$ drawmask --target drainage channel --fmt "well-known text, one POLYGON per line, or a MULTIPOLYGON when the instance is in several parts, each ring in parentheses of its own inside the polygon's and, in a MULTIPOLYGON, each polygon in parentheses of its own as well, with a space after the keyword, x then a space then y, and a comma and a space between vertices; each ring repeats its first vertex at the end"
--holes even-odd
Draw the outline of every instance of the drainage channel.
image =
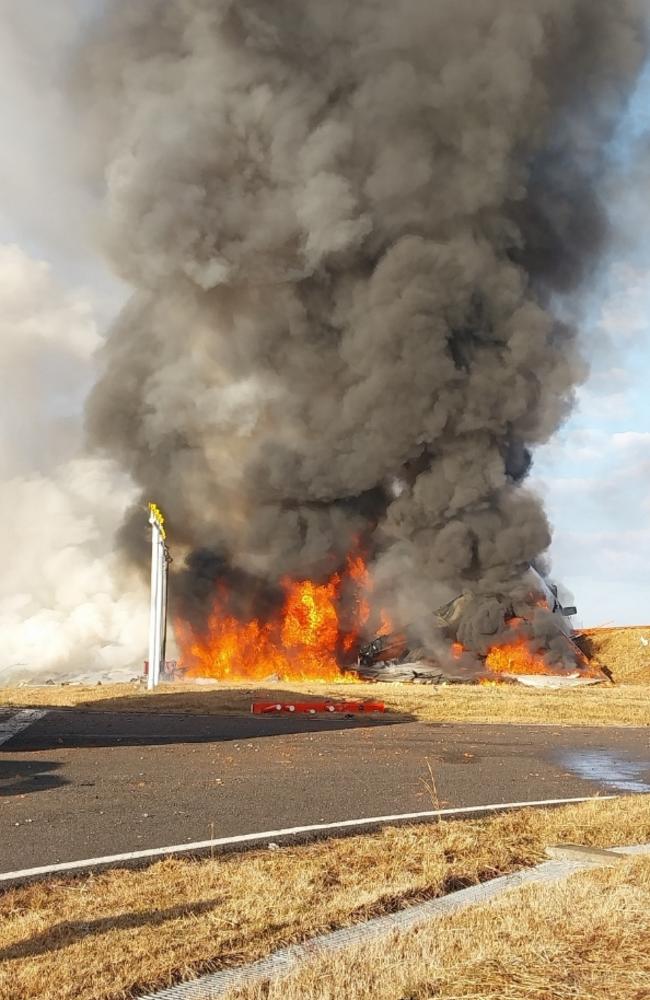
MULTIPOLYGON (((460 911, 470 906, 487 903, 508 891, 536 883, 552 884, 579 872, 606 864, 606 852, 599 852, 600 857, 590 857, 587 850, 583 861, 577 851, 575 860, 551 860, 532 868, 498 878, 398 912, 374 919, 362 924, 319 936, 304 943, 282 949, 263 959, 242 967, 224 970, 144 996, 140 1000, 217 1000, 235 988, 249 986, 276 979, 290 972, 305 960, 375 940, 396 931, 405 932, 427 921, 460 911)), ((650 844, 613 848, 612 853, 619 855, 650 855, 650 844)))

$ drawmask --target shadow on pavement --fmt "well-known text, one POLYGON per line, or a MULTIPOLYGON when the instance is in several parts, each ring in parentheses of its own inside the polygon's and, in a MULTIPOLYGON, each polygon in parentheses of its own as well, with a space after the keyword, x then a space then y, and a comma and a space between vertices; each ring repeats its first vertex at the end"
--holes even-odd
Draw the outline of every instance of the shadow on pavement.
POLYGON ((60 787, 69 784, 67 780, 55 773, 63 764, 55 761, 28 761, 6 760, 0 756, 0 798, 5 797, 23 795, 60 787))
MULTIPOLYGON (((227 689, 191 692, 138 694, 79 704, 73 707, 39 706, 48 709, 46 716, 12 739, 11 748, 15 751, 45 750, 69 747, 100 747, 162 745, 188 743, 214 743, 249 740, 258 738, 393 725, 415 721, 415 716, 393 712, 351 715, 339 713, 252 715, 249 709, 252 701, 294 704, 329 700, 324 696, 310 696, 290 690, 256 688, 251 690, 227 689)), ((341 691, 332 701, 345 701, 345 693, 341 691)), ((366 700, 373 700, 371 690, 366 700)))
POLYGON ((22 958, 33 957, 65 948, 82 939, 110 931, 136 928, 146 926, 154 927, 159 926, 169 920, 199 915, 214 910, 219 904, 219 899, 214 899, 191 905, 181 905, 158 911, 147 911, 100 918, 94 920, 64 921, 31 938, 0 950, 0 961, 22 958))
POLYGON ((198 716, 217 714, 249 715, 252 702, 313 703, 328 701, 338 702, 347 701, 377 701, 372 685, 367 685, 367 692, 360 696, 357 689, 354 694, 348 694, 343 684, 333 694, 331 688, 324 685, 323 693, 308 693, 292 690, 287 687, 276 687, 252 686, 248 687, 230 686, 225 683, 217 687, 197 686, 185 691, 165 690, 165 684, 150 692, 140 689, 131 694, 105 698, 100 701, 80 702, 76 707, 94 711, 119 711, 148 714, 184 714, 198 716))

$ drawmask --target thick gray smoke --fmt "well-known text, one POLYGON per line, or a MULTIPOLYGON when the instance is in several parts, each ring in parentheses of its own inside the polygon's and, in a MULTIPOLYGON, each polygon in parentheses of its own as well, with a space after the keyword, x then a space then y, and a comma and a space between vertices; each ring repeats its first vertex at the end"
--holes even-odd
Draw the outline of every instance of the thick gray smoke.
MULTIPOLYGON (((167 512, 175 541, 190 558, 177 584, 200 597, 220 573, 263 589, 286 574, 321 577, 335 569, 360 536, 373 551, 377 581, 402 618, 422 618, 461 590, 515 593, 526 570, 549 546, 550 530, 540 500, 523 486, 532 449, 550 437, 569 412, 584 370, 574 328, 556 317, 559 297, 574 292, 594 270, 607 237, 607 218, 597 197, 607 143, 646 54, 645 2, 634 0, 323 0, 113 0, 87 44, 77 83, 90 111, 83 129, 107 181, 104 242, 119 273, 137 289, 105 348, 105 371, 89 402, 88 423, 92 443, 108 451, 167 512)), ((139 506, 124 528, 124 539, 137 553, 143 512, 139 506)))

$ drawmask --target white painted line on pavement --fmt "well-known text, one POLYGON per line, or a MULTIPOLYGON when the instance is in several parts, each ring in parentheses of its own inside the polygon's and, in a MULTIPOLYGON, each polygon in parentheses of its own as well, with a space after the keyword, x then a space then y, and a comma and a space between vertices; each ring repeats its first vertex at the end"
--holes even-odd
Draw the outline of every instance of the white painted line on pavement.
POLYGON ((6 719, 0 720, 0 745, 5 743, 48 714, 48 710, 34 709, 23 709, 6 719))
POLYGON ((533 807, 550 806, 617 799, 616 795, 584 797, 501 803, 381 816, 302 826, 182 844, 167 847, 137 851, 39 867, 0 874, 0 883, 17 881, 45 875, 65 873, 105 866, 115 866, 125 863, 187 853, 194 853, 216 848, 220 849, 265 841, 273 842, 279 838, 313 834, 326 834, 340 830, 377 826, 399 822, 504 811, 533 807))

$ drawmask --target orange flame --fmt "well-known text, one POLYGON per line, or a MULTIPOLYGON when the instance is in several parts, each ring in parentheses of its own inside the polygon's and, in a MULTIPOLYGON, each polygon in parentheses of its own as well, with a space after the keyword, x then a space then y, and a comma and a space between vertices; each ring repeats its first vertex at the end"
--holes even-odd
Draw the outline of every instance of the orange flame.
POLYGON ((542 655, 531 650, 524 637, 515 641, 493 646, 488 653, 485 663, 487 668, 495 673, 504 673, 520 675, 530 675, 551 674, 555 672, 545 661, 542 655))
POLYGON ((392 619, 386 610, 382 609, 380 612, 380 622, 377 631, 377 636, 385 636, 389 635, 394 631, 394 627, 392 619))
MULTIPOLYGON (((486 667, 494 673, 500 673, 520 675, 549 675, 555 673, 552 667, 544 658, 542 653, 531 648, 529 641, 524 635, 514 635, 509 641, 505 639, 492 647, 487 656, 485 662, 486 667)), ((524 623, 522 618, 513 618, 508 621, 508 629, 515 632, 524 623)))
MULTIPOLYGON (((369 596, 372 591, 372 582, 364 559, 356 554, 349 557, 344 573, 336 573, 324 584, 286 579, 281 582, 285 595, 281 612, 275 619, 263 622, 255 619, 244 623, 228 613, 228 595, 223 589, 218 593, 204 631, 199 635, 184 621, 175 622, 176 637, 181 651, 181 666, 188 677, 203 676, 226 680, 262 680, 275 676, 294 681, 320 680, 325 681, 357 680, 355 674, 341 667, 341 659, 349 661, 371 614, 369 596), (348 602, 353 606, 345 616, 353 625, 343 627, 339 613, 341 593, 344 585, 353 592, 348 602)), ((387 615, 382 611, 380 628, 389 632, 392 627, 387 615)))
MULTIPOLYGON (((281 610, 269 620, 241 620, 231 614, 229 596, 224 586, 217 588, 213 607, 204 630, 198 635, 187 621, 175 621, 175 628, 180 652, 180 664, 186 676, 258 681, 276 677, 292 681, 353 681, 359 679, 353 670, 342 665, 353 661, 362 636, 369 633, 375 636, 389 635, 394 632, 393 622, 385 610, 371 607, 373 581, 363 556, 356 551, 349 556, 344 570, 331 576, 327 582, 319 584, 309 580, 296 581, 288 579, 281 580, 284 596, 281 610)), ((555 674, 554 666, 524 633, 522 618, 512 618, 508 623, 508 632, 491 647, 483 663, 489 676, 478 678, 480 685, 508 683, 498 675, 555 674)), ((452 642, 450 652, 454 660, 460 660, 467 652, 461 642, 452 642)), ((588 668, 588 660, 575 648, 576 666, 588 668)), ((546 607, 545 599, 534 600, 538 607, 546 607)))

